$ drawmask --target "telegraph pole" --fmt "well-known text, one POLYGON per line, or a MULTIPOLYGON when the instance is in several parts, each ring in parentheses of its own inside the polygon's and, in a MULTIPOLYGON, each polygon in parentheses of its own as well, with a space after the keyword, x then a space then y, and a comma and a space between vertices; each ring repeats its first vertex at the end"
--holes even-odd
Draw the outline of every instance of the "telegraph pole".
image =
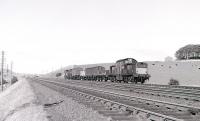
POLYGON ((8 76, 9 73, 7 72, 9 72, 8 67, 8 63, 7 65, 6 72, 8 78, 9 74, 8 76))
POLYGON ((11 60, 11 65, 10 76, 11 76, 10 85, 12 84, 12 72, 13 66, 13 62, 11 60))
POLYGON ((3 92, 3 72, 4 60, 4 51, 2 51, 2 56, 1 69, 1 86, 3 92))

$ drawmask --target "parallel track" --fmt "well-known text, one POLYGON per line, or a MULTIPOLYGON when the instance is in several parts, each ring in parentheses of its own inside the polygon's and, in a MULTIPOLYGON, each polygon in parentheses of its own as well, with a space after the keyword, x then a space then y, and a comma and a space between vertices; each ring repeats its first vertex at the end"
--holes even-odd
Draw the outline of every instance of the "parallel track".
MULTIPOLYGON (((92 84, 93 87, 95 84, 104 88, 110 88, 120 90, 129 91, 138 93, 145 94, 153 95, 166 97, 179 99, 188 101, 187 100, 196 102, 200 102, 200 87, 196 87, 178 86, 161 85, 149 84, 143 84, 145 85, 137 84, 129 84, 119 83, 103 82, 85 81, 84 80, 85 84, 92 84)), ((73 81, 76 83, 76 81, 82 83, 81 80, 72 80, 73 81)), ((67 80, 65 80, 58 80, 63 82, 67 80)))
POLYGON ((197 121, 193 118, 195 118, 195 116, 189 113, 188 110, 200 110, 200 109, 194 107, 179 105, 176 104, 159 101, 149 99, 145 99, 127 95, 121 94, 114 92, 110 92, 103 90, 85 87, 86 86, 78 86, 74 84, 66 84, 58 82, 41 79, 37 79, 40 83, 51 84, 56 85, 65 89, 69 89, 81 93, 85 95, 89 95, 89 97, 93 97, 93 98, 102 100, 104 102, 109 102, 113 105, 117 105, 123 107, 125 107, 126 110, 130 110, 132 113, 135 112, 138 114, 143 113, 145 113, 146 117, 147 118, 151 121, 161 121, 159 120, 168 121, 184 121, 182 120, 189 121, 197 121))

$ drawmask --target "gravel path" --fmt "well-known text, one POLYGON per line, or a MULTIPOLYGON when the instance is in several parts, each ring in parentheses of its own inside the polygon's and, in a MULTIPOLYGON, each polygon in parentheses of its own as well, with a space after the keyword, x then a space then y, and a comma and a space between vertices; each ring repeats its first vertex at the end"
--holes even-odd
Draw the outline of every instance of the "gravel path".
POLYGON ((31 85, 34 91, 34 92, 37 96, 39 103, 40 103, 45 106, 44 107, 48 115, 48 119, 51 121, 109 121, 109 118, 104 117, 91 109, 90 108, 86 108, 85 106, 80 104, 65 96, 57 92, 42 85, 35 82, 30 82, 31 85))

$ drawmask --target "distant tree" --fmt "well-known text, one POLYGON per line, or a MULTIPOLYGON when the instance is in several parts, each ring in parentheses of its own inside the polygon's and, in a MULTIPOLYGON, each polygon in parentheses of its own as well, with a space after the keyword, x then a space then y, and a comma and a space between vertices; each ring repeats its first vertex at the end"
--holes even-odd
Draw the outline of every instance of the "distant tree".
POLYGON ((58 77, 62 75, 62 73, 56 73, 56 77, 58 77))
POLYGON ((190 45, 187 45, 181 48, 177 51, 176 50, 175 57, 178 59, 176 60, 180 60, 195 59, 200 59, 200 44, 196 45, 188 44, 190 45))
POLYGON ((18 80, 19 79, 15 76, 13 76, 11 80, 11 84, 13 84, 17 82, 18 80))
MULTIPOLYGON (((9 83, 7 81, 3 79, 3 84, 9 83)), ((1 86, 1 82, 0 80, 0 84, 1 86)))
POLYGON ((171 78, 168 84, 169 85, 179 85, 179 81, 175 79, 171 78))

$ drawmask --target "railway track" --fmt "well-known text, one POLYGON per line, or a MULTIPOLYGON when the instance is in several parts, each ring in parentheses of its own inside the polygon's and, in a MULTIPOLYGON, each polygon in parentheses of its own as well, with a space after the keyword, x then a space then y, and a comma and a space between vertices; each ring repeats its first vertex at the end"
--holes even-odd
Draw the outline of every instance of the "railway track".
MULTIPOLYGON (((125 115, 123 119, 125 119, 125 117, 130 118, 132 117, 130 116, 134 114, 137 115, 141 115, 150 121, 197 121, 197 117, 200 116, 194 111, 199 111, 200 109, 198 108, 193 107, 189 106, 181 105, 154 100, 142 98, 132 96, 104 90, 98 89, 90 88, 87 86, 82 85, 77 87, 77 83, 75 84, 70 83, 66 84, 59 82, 52 81, 41 79, 37 79, 39 82, 49 86, 50 85, 55 87, 55 84, 60 89, 67 90, 71 90, 72 92, 76 92, 76 95, 79 94, 83 97, 88 99, 85 103, 92 101, 95 103, 104 105, 100 107, 106 107, 104 112, 108 112, 104 114, 107 115, 111 113, 113 115, 117 115, 119 112, 119 115, 125 115), (119 109, 117 110, 112 110, 114 109, 119 109), (124 111, 119 111, 119 110, 123 110, 124 111), (115 112, 112 111, 117 111, 115 112)), ((81 99, 77 99, 80 101, 85 100, 85 99, 80 100, 81 99)), ((102 112, 101 109, 100 112, 102 112)), ((123 120, 118 120, 121 121, 123 120)))
MULTIPOLYGON (((139 84, 128 84, 120 83, 102 82, 84 81, 86 85, 91 84, 91 86, 100 86, 103 88, 110 88, 117 90, 134 92, 140 94, 144 94, 156 96, 163 97, 173 98, 177 100, 180 99, 182 102, 182 100, 186 101, 190 101, 189 103, 193 102, 194 106, 200 106, 199 104, 200 102, 200 88, 198 87, 177 86, 162 85, 146 84, 143 85, 139 84)), ((76 83, 80 82, 81 83, 83 82, 79 80, 73 80, 69 83, 74 82, 76 83), (79 81, 77 82, 75 81, 79 81)), ((64 82, 67 80, 58 79, 60 80, 58 81, 64 82)))
MULTIPOLYGON (((193 101, 200 102, 200 90, 198 89, 193 89, 177 88, 174 87, 172 88, 168 86, 163 87, 159 87, 159 85, 150 86, 148 85, 127 85, 115 84, 109 83, 111 84, 104 84, 101 86, 106 87, 107 87, 119 90, 129 91, 134 92, 141 94, 147 94, 151 95, 162 96, 166 97, 179 99, 184 100, 188 100, 193 101)), ((97 85, 100 85, 98 82, 97 85)))

